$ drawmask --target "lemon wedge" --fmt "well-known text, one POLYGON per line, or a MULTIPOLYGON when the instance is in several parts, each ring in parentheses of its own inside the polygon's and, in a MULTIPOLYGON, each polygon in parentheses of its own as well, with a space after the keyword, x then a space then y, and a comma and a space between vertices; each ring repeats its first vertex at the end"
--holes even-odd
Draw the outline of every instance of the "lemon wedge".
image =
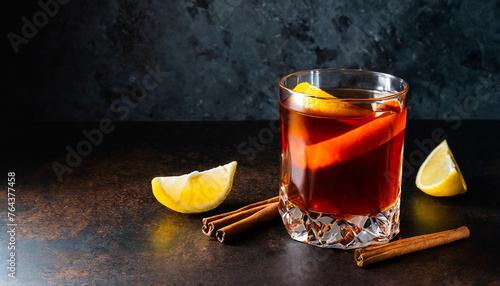
POLYGON ((301 82, 293 90, 293 91, 314 97, 300 96, 292 96, 291 102, 289 103, 291 108, 297 111, 319 116, 338 117, 351 117, 364 116, 371 113, 372 111, 340 100, 340 99, 307 82, 301 82))
POLYGON ((294 91, 303 93, 308 95, 326 98, 332 98, 338 99, 338 98, 330 94, 315 86, 310 84, 307 82, 303 82, 298 84, 297 85, 293 90, 295 90, 294 91))
POLYGON ((208 211, 215 208, 220 205, 230 192, 232 187, 233 179, 236 170, 237 162, 234 161, 225 165, 201 172, 196 171, 180 176, 157 177, 152 180, 152 184, 153 194, 160 203, 173 210, 182 213, 199 213, 208 211))
POLYGON ((435 148, 428 156, 419 169, 416 178, 416 186, 428 195, 440 197, 453 196, 465 193, 467 189, 463 176, 459 169, 458 165, 448 145, 446 140, 445 140, 435 148))

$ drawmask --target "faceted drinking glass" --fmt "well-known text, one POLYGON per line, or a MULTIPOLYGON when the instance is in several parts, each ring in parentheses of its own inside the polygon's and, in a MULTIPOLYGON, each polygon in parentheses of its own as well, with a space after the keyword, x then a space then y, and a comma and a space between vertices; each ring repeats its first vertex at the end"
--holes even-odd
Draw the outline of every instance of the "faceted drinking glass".
POLYGON ((404 136, 406 124, 406 104, 408 85, 404 80, 388 74, 370 71, 338 69, 324 69, 297 72, 284 77, 279 81, 280 121, 282 129, 280 176, 280 199, 279 210, 286 229, 293 239, 321 247, 349 249, 387 242, 399 233, 399 222, 404 136))

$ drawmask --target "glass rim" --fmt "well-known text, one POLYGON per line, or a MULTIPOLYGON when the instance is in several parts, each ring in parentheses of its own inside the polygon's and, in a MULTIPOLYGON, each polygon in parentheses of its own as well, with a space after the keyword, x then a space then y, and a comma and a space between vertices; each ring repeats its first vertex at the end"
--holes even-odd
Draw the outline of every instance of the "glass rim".
POLYGON ((281 78, 279 82, 279 87, 289 92, 290 93, 300 95, 306 97, 311 97, 321 99, 330 99, 330 98, 318 96, 314 96, 304 93, 295 91, 283 85, 284 81, 288 78, 300 74, 304 74, 314 72, 335 71, 339 72, 344 71, 369 74, 382 75, 385 77, 387 77, 399 80, 403 83, 404 87, 403 91, 396 92, 382 97, 374 98, 339 98, 340 101, 371 101, 388 100, 396 98, 403 95, 407 93, 409 89, 409 84, 403 79, 399 77, 386 73, 375 71, 356 69, 332 68, 326 68, 322 69, 314 69, 299 71, 289 74, 281 78))

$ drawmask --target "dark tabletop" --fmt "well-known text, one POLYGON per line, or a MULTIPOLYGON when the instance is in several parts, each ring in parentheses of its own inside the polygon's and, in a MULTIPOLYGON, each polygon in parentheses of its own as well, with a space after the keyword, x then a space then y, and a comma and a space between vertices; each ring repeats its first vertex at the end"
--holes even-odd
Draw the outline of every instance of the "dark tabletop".
POLYGON ((277 195, 279 180, 279 135, 275 121, 229 122, 167 122, 137 123, 117 122, 61 123, 10 123, 3 126, 1 169, 4 178, 0 188, 2 227, 0 234, 0 285, 287 285, 500 285, 499 241, 500 233, 500 152, 498 148, 500 121, 408 121, 406 134, 404 178, 402 192, 401 230, 398 239, 466 226, 471 230, 471 236, 463 240, 360 268, 355 263, 352 251, 318 248, 294 241, 288 235, 278 218, 224 245, 201 233, 201 219, 277 195), (174 212, 157 202, 152 193, 150 181, 153 177, 184 174, 196 170, 200 171, 233 161, 239 161, 231 193, 219 207, 205 214, 187 215, 174 212), (430 197, 417 189, 414 182, 418 168, 425 157, 445 136, 462 170, 469 189, 464 195, 447 198, 430 197), (8 225, 7 172, 15 172, 15 271, 15 279, 8 277, 10 235, 8 225), (86 156, 71 157, 72 150, 78 150, 86 156), (95 129, 100 129, 102 138, 95 129))

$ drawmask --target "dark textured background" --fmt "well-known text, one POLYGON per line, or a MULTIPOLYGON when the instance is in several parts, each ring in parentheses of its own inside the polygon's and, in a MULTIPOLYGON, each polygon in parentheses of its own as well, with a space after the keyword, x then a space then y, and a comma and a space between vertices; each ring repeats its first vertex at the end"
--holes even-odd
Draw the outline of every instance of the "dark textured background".
POLYGON ((97 120, 104 118, 124 120, 211 120, 272 119, 278 118, 277 97, 277 82, 282 76, 295 71, 314 68, 359 68, 387 72, 405 78, 411 85, 409 117, 429 119, 450 118, 481 118, 500 119, 499 107, 500 83, 500 23, 497 19, 500 14, 500 1, 373 1, 268 1, 218 0, 172 1, 149 0, 99 1, 65 0, 66 4, 60 4, 52 0, 41 0, 42 3, 57 3, 57 11, 47 17, 47 23, 18 46, 19 52, 15 53, 7 35, 11 32, 23 37, 23 16, 33 23, 33 16, 38 15, 38 23, 43 22, 42 7, 35 1, 3 1, 1 9, 4 65, 2 119, 9 120, 97 120), (148 70, 159 70, 160 85, 144 86, 145 75, 149 81, 148 70))

